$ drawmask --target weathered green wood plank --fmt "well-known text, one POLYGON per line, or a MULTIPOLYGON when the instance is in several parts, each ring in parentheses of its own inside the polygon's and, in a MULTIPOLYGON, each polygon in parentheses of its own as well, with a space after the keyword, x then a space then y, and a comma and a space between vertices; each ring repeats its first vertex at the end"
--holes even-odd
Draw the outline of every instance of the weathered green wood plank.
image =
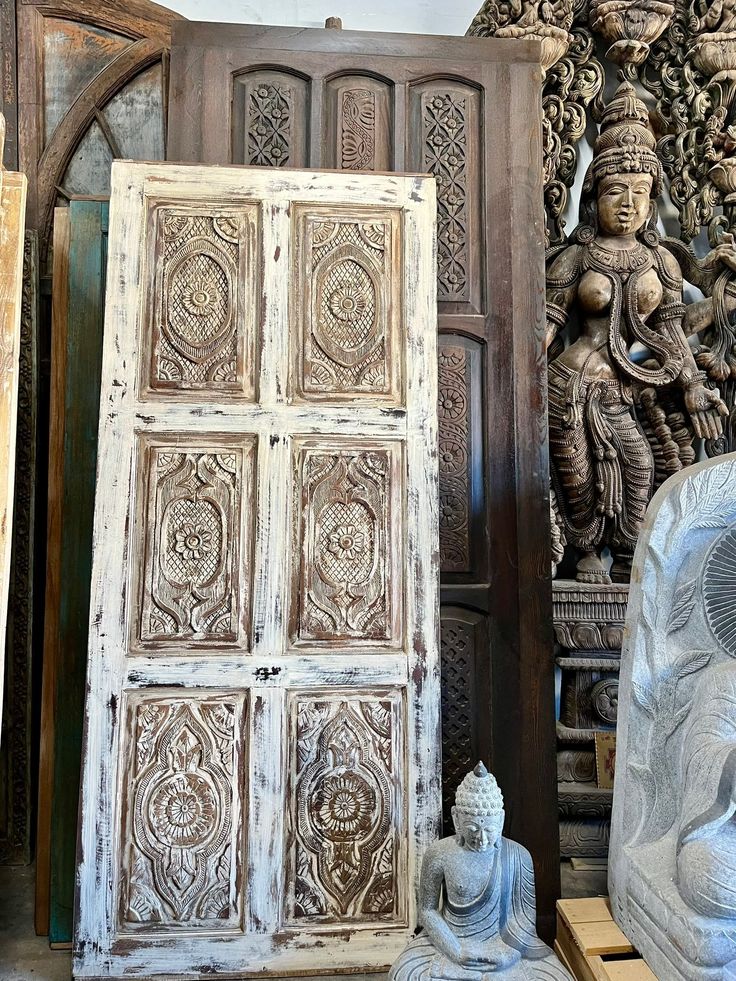
POLYGON ((52 944, 71 942, 79 782, 85 684, 98 419, 107 249, 108 203, 101 201, 71 201, 68 287, 67 357, 65 391, 65 422, 61 538, 59 640, 55 717, 54 787, 51 835, 51 877, 49 939, 52 944))

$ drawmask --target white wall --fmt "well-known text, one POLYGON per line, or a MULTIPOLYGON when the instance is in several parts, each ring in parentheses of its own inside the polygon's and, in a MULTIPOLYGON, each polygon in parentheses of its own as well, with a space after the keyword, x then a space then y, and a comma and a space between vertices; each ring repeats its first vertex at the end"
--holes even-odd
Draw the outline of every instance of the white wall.
POLYGON ((164 5, 192 20, 253 23, 286 26, 323 27, 325 19, 330 16, 341 16, 344 29, 463 35, 483 0, 257 0, 250 2, 243 0, 168 0, 164 5))

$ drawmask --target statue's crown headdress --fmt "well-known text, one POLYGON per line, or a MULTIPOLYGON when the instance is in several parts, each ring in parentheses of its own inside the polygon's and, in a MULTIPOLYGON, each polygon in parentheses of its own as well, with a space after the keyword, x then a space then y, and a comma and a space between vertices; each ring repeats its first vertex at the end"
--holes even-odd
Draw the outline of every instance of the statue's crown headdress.
POLYGON ((502 794, 494 776, 488 772, 483 763, 479 762, 473 770, 464 777, 456 792, 456 808, 464 813, 477 816, 499 815, 503 813, 504 803, 502 794))
POLYGON ((662 166, 655 152, 656 140, 650 125, 646 106, 637 96, 634 87, 628 82, 624 82, 619 87, 604 113, 601 125, 601 131, 595 143, 593 160, 586 177, 584 191, 592 191, 594 185, 606 176, 625 173, 639 173, 650 174, 653 179, 652 197, 657 197, 662 191, 662 166))

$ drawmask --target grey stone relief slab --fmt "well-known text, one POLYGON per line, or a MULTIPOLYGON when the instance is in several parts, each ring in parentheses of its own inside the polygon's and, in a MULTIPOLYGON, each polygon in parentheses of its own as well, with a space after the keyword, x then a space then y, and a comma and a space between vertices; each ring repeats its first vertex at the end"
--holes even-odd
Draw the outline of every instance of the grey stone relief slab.
POLYGON ((719 981, 736 978, 736 453, 694 466, 667 481, 652 500, 634 558, 621 664, 616 769, 609 865, 609 887, 614 918, 659 978, 674 981, 719 981))

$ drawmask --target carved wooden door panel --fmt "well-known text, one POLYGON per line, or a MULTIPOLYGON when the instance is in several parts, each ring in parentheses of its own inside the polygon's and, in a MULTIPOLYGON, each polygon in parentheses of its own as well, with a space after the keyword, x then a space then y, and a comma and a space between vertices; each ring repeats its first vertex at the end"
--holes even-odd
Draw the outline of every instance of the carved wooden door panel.
POLYGON ((437 177, 438 238, 440 545, 442 580, 443 785, 447 833, 451 805, 459 779, 482 757, 491 763, 507 797, 510 833, 530 848, 536 862, 539 908, 552 930, 560 864, 551 843, 557 834, 553 664, 543 653, 552 645, 546 433, 546 379, 541 339, 544 321, 541 150, 534 126, 541 125, 539 47, 525 42, 180 22, 172 28, 168 159, 275 166, 430 172, 437 177), (538 803, 533 812, 526 806, 530 793, 538 803))
POLYGON ((428 178, 117 164, 113 168, 83 772, 74 977, 198 977, 361 969, 389 965, 411 934, 419 857, 439 825, 439 690, 436 569, 437 533, 435 295, 432 267, 435 191, 428 178))

